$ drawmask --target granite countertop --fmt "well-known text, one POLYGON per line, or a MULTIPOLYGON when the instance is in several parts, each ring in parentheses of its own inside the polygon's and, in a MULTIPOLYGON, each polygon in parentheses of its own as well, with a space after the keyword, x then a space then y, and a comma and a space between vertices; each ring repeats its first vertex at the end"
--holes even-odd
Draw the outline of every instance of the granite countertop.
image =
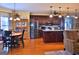
POLYGON ((66 29, 68 30, 63 30, 66 31, 79 31, 79 29, 66 29))
POLYGON ((42 30, 45 31, 65 31, 63 30, 42 30))
POLYGON ((79 31, 79 29, 71 29, 63 30, 62 29, 58 30, 60 29, 56 30, 58 29, 54 30, 46 29, 41 31, 79 31))

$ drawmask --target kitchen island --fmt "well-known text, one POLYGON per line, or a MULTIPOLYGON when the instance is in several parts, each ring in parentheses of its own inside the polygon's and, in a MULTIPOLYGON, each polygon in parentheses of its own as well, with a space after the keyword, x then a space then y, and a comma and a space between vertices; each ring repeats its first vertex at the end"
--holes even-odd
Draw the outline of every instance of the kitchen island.
POLYGON ((49 43, 58 42, 63 42, 63 30, 43 30, 43 40, 45 43, 49 43))

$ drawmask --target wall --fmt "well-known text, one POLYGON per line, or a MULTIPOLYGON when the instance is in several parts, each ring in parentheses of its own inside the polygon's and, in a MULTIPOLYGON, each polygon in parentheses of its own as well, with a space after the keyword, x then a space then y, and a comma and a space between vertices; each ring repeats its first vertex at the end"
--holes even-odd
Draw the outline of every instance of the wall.
POLYGON ((11 13, 12 11, 10 9, 2 8, 0 6, 0 12, 11 13))
POLYGON ((20 16, 21 19, 30 19, 30 18, 29 15, 30 17, 30 12, 21 11, 17 11, 17 12, 20 16))
POLYGON ((8 9, 2 8, 0 8, 0 15, 3 16, 9 16, 9 13, 13 12, 12 11, 8 9))

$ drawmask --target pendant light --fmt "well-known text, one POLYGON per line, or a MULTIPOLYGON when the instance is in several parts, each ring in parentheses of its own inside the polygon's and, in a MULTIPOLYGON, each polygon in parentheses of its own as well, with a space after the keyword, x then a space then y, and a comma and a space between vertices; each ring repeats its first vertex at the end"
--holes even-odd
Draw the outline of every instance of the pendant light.
POLYGON ((74 18, 77 19, 78 19, 77 13, 77 9, 75 9, 75 14, 74 18))
POLYGON ((59 7, 59 16, 57 17, 62 18, 61 11, 61 7, 59 7))
POLYGON ((69 7, 67 7, 67 16, 65 17, 69 18, 70 17, 69 14, 69 7))
POLYGON ((12 12, 12 17, 11 15, 10 20, 15 20, 13 21, 20 20, 20 17, 18 13, 16 13, 15 4, 14 2, 14 10, 12 12))
POLYGON ((50 11, 49 18, 52 18, 53 16, 52 7, 54 6, 50 6, 50 11))

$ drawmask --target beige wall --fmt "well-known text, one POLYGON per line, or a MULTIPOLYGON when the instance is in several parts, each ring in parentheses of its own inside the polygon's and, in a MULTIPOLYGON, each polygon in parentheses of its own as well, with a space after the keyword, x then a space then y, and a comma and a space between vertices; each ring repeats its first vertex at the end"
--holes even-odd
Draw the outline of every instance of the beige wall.
MULTIPOLYGON (((30 12, 18 11, 16 11, 20 16, 23 20, 23 18, 26 19, 30 19, 29 14, 30 16, 30 12)), ((4 8, 0 8, 0 13, 6 13, 7 14, 12 13, 12 10, 4 8)))
POLYGON ((13 12, 9 9, 4 8, 0 8, 0 12, 10 13, 13 12))
POLYGON ((18 14, 20 15, 21 19, 30 19, 30 12, 21 11, 17 11, 18 14))

